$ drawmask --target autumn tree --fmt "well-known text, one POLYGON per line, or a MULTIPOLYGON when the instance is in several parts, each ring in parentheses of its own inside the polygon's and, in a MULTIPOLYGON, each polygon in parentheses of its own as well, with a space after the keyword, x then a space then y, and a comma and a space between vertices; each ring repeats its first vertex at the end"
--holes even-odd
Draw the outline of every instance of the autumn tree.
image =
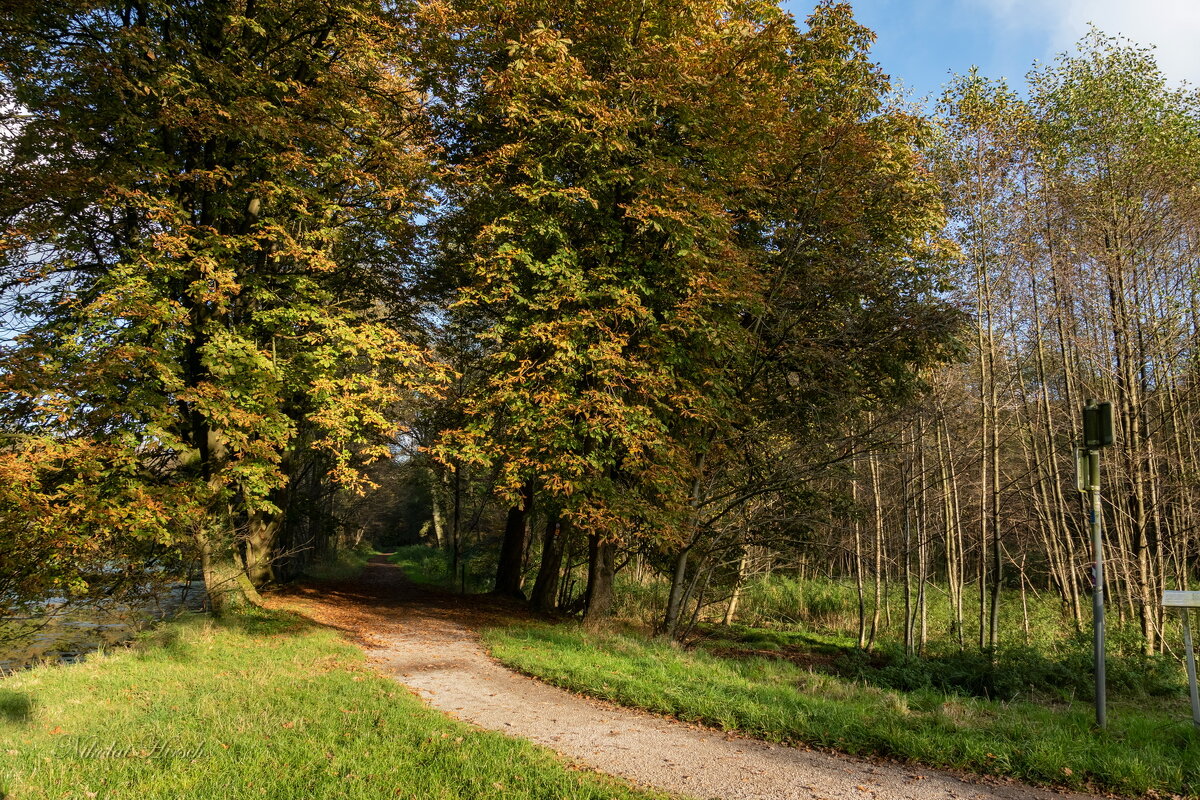
POLYGON ((0 350, 0 467, 33 494, 15 499, 30 507, 77 508, 87 536, 122 529, 163 541, 189 543, 201 556, 211 601, 217 609, 240 603, 254 592, 246 572, 262 578, 288 497, 304 470, 316 470, 354 488, 358 461, 387 454, 399 406, 416 386, 421 358, 404 319, 404 265, 413 241, 412 216, 423 203, 424 152, 420 106, 404 71, 405 8, 353 0, 230 0, 194 3, 98 1, 17 3, 0 25, 0 75, 17 113, 2 157, 0 299, 18 335, 0 350))
POLYGON ((845 432, 867 413, 882 414, 921 394, 921 370, 951 357, 962 316, 943 299, 950 245, 943 235, 945 210, 919 150, 932 131, 922 118, 888 101, 888 79, 870 59, 871 32, 856 22, 847 6, 818 5, 805 28, 782 41, 787 67, 773 83, 774 115, 760 113, 756 122, 768 134, 753 160, 764 173, 758 191, 751 195, 739 227, 754 261, 760 293, 745 310, 747 336, 739 356, 720 365, 739 402, 740 417, 709 424, 706 436, 712 447, 695 486, 695 514, 688 539, 676 551, 664 629, 674 634, 685 599, 715 562, 739 557, 748 543, 768 544, 773 529, 777 545, 802 538, 819 505, 837 505, 838 497, 816 487, 833 469, 856 456, 845 432), (739 536, 720 534, 730 515, 757 505, 787 510, 793 519, 753 524, 739 536), (698 563, 687 566, 694 549, 698 563))
POLYGON ((822 4, 804 33, 772 3, 630 4, 615 2, 552 10, 533 3, 438 8, 456 34, 440 44, 448 70, 435 84, 447 88, 442 130, 454 168, 445 215, 438 221, 442 269, 461 276, 450 321, 481 341, 485 379, 464 399, 465 423, 447 431, 438 450, 444 458, 500 465, 499 491, 511 505, 496 584, 502 591, 516 590, 529 509, 540 505, 547 522, 535 598, 553 597, 562 538, 572 528, 590 537, 588 612, 595 617, 609 606, 617 545, 667 554, 677 574, 688 576, 688 554, 731 498, 752 499, 760 490, 710 496, 713 476, 725 469, 751 429, 777 443, 780 432, 757 415, 793 418, 793 430, 815 422, 818 410, 908 391, 914 364, 932 355, 949 328, 930 301, 940 219, 934 186, 922 174, 911 143, 920 130, 915 118, 882 109, 885 83, 865 55, 869 37, 844 6, 822 4))
MULTIPOLYGON (((468 242, 458 266, 465 278, 453 310, 458 324, 472 326, 487 346, 488 379, 466 403, 471 410, 469 424, 447 434, 443 448, 458 458, 503 462, 502 488, 519 514, 532 490, 592 540, 594 575, 589 605, 594 613, 608 603, 614 547, 625 531, 640 524, 665 532, 686 506, 688 476, 695 457, 670 430, 670 420, 710 418, 731 399, 718 367, 744 334, 739 315, 752 303, 756 277, 735 228, 752 174, 751 154, 762 150, 765 129, 755 122, 770 70, 782 68, 777 43, 786 19, 771 5, 751 3, 656 4, 637 6, 617 2, 550 11, 532 3, 455 8, 463 36, 456 78, 441 83, 460 88, 448 118, 450 150, 458 171, 444 228, 458 231, 450 240, 468 242)), ((510 517, 515 539, 524 536, 524 523, 510 517)))

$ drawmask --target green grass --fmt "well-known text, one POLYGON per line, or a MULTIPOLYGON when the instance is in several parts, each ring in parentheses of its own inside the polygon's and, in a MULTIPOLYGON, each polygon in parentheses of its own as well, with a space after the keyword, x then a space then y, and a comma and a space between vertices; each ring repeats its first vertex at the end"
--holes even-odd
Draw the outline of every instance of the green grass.
POLYGON ((401 686, 366 669, 360 652, 328 631, 283 614, 256 612, 220 622, 197 616, 161 626, 130 649, 122 648, 72 666, 44 666, 0 679, 0 797, 28 800, 39 798, 192 798, 222 800, 229 798, 421 798, 649 798, 603 776, 570 770, 548 751, 492 733, 475 730, 426 708, 401 686))
MULTIPOLYGON (((1184 698, 1127 700, 1110 704, 1108 732, 1092 731, 1092 706, 1082 702, 1047 706, 1024 702, 997 702, 941 692, 930 688, 907 692, 865 684, 770 657, 727 657, 627 634, 586 632, 574 626, 531 626, 490 630, 484 638, 493 655, 511 667, 573 691, 775 741, 806 744, 858 754, 876 754, 932 766, 953 767, 986 774, 1005 775, 1040 784, 1095 788, 1133 794, 1151 792, 1200 795, 1200 737, 1192 728, 1184 698)), ((833 637, 813 640, 814 653, 838 649, 833 637)))

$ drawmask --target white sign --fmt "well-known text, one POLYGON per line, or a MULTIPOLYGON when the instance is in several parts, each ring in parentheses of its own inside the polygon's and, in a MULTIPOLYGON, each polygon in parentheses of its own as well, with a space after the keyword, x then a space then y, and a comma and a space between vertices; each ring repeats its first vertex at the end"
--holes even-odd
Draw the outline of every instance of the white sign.
POLYGON ((1200 608, 1200 591, 1164 591, 1162 603, 1164 607, 1193 608, 1200 608))
POLYGON ((1192 636, 1190 626, 1191 609, 1200 608, 1200 591, 1164 591, 1162 601, 1164 607, 1172 607, 1181 609, 1186 655, 1186 663, 1193 720, 1195 726, 1200 729, 1200 691, 1198 691, 1196 667, 1192 636))

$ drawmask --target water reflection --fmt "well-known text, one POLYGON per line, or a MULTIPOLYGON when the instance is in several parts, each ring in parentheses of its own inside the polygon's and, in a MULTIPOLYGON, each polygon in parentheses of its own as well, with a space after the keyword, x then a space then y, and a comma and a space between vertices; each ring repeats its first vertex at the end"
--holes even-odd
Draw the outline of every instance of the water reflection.
POLYGON ((204 597, 203 583, 197 581, 177 583, 163 591, 136 601, 102 606, 71 607, 61 598, 47 598, 24 617, 0 618, 0 633, 17 629, 30 631, 16 640, 0 635, 0 675, 44 662, 75 663, 91 652, 126 642, 152 622, 184 612, 202 610, 204 597))

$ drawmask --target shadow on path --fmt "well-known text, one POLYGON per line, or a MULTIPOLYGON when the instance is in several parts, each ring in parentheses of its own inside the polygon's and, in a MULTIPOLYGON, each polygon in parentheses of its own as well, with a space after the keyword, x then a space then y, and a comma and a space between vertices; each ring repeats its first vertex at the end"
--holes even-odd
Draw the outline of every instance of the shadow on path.
POLYGON ((297 611, 321 624, 350 634, 358 643, 369 646, 408 623, 418 622, 423 626, 439 622, 455 628, 457 635, 462 635, 458 628, 476 631, 486 627, 536 619, 524 605, 516 601, 489 595, 463 595, 408 579, 400 567, 388 561, 388 554, 374 556, 358 576, 349 580, 327 581, 285 587, 271 594, 269 604, 297 611))

